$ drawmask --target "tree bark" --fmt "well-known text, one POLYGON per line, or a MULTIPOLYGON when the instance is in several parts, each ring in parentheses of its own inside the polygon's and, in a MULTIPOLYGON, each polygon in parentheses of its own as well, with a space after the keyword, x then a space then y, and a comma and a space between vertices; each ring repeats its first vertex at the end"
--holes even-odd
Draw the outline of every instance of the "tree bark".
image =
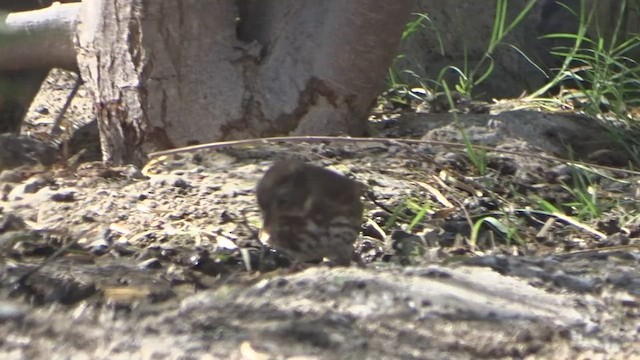
POLYGON ((362 134, 369 109, 380 89, 411 8, 411 0, 384 2, 370 0, 238 1, 210 0, 161 1, 153 0, 96 0, 84 2, 78 39, 78 60, 83 79, 95 96, 104 160, 116 163, 130 162, 142 163, 147 152, 190 144, 222 140, 286 134, 362 134))
MULTIPOLYGON (((331 134, 344 133, 358 136, 364 133, 365 120, 376 96, 381 90, 386 72, 393 58, 409 14, 411 1, 390 1, 384 2, 369 0, 341 1, 298 1, 294 0, 271 2, 255 0, 246 2, 248 16, 240 31, 241 40, 254 41, 261 45, 265 55, 255 74, 248 82, 253 90, 250 106, 258 109, 259 117, 243 117, 250 120, 245 125, 263 130, 253 135, 271 135, 270 130, 275 129, 277 133, 304 134, 331 134)), ((241 121, 237 125, 242 133, 241 121)))

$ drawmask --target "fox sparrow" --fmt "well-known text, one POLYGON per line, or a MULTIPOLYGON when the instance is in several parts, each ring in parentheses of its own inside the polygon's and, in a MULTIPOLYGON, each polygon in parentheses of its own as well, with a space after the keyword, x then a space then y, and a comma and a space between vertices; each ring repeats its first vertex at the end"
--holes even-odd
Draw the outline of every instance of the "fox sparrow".
POLYGON ((270 168, 258 184, 257 189, 258 202, 263 218, 263 230, 269 234, 268 243, 274 248, 283 252, 299 263, 327 258, 339 265, 349 265, 354 256, 353 246, 360 229, 363 211, 363 205, 360 199, 362 188, 361 184, 332 171, 313 165, 291 160, 279 163, 270 168))

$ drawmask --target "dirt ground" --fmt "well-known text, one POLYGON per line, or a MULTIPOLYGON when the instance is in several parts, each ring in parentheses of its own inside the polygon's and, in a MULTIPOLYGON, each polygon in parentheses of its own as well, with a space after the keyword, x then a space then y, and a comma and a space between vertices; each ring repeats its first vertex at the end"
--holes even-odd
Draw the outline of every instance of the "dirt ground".
POLYGON ((95 132, 91 130, 91 104, 81 88, 62 126, 80 130, 66 151, 69 156, 85 150, 67 163, 52 158, 45 167, 34 162, 59 151, 48 143, 52 122, 74 82, 70 75, 57 73, 48 80, 30 112, 23 132, 31 139, 3 136, 0 181, 0 359, 599 359, 640 359, 640 257, 639 176, 633 172, 571 165, 548 157, 567 156, 614 167, 627 161, 595 122, 574 114, 551 114, 528 110, 498 112, 501 103, 462 116, 461 124, 472 141, 499 149, 488 153, 488 174, 477 175, 464 149, 441 142, 460 142, 460 132, 449 115, 409 111, 388 113, 382 106, 372 117, 372 135, 381 139, 295 142, 271 142, 225 147, 159 157, 140 170, 134 167, 108 168, 96 161, 95 132), (362 236, 356 244, 367 268, 315 265, 293 272, 288 259, 262 246, 259 240, 260 215, 255 198, 255 184, 275 160, 298 158, 343 173, 367 186, 362 236), (577 220, 575 196, 566 186, 586 177, 597 190, 604 212, 593 222, 577 220), (531 206, 542 200, 559 205, 569 216, 556 215, 531 206), (17 145, 34 148, 26 157, 8 155, 17 145), (475 237, 472 224, 485 217, 475 237), (33 146, 33 138, 48 140, 33 146))

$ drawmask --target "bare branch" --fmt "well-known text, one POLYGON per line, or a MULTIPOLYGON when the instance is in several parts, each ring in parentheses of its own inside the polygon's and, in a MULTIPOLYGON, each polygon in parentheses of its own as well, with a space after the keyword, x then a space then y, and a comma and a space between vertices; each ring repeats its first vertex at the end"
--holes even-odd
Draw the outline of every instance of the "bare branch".
POLYGON ((55 3, 49 7, 42 9, 30 11, 11 13, 3 20, 0 16, 0 70, 16 70, 34 68, 50 68, 57 67, 75 70, 77 66, 76 57, 73 40, 80 7, 80 3, 63 4, 55 3))

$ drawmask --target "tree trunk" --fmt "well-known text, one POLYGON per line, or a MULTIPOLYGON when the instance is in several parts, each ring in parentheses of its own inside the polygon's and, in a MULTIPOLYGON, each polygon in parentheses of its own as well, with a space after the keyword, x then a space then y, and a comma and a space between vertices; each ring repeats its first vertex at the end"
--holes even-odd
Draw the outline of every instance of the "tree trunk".
POLYGON ((412 5, 412 1, 336 0, 282 0, 278 1, 240 0, 235 1, 211 0, 160 1, 154 0, 96 0, 83 2, 78 40, 78 61, 82 76, 88 88, 95 95, 104 159, 116 163, 144 161, 146 152, 190 144, 232 139, 288 134, 362 134, 369 110, 383 83, 386 71, 393 57, 412 5))

